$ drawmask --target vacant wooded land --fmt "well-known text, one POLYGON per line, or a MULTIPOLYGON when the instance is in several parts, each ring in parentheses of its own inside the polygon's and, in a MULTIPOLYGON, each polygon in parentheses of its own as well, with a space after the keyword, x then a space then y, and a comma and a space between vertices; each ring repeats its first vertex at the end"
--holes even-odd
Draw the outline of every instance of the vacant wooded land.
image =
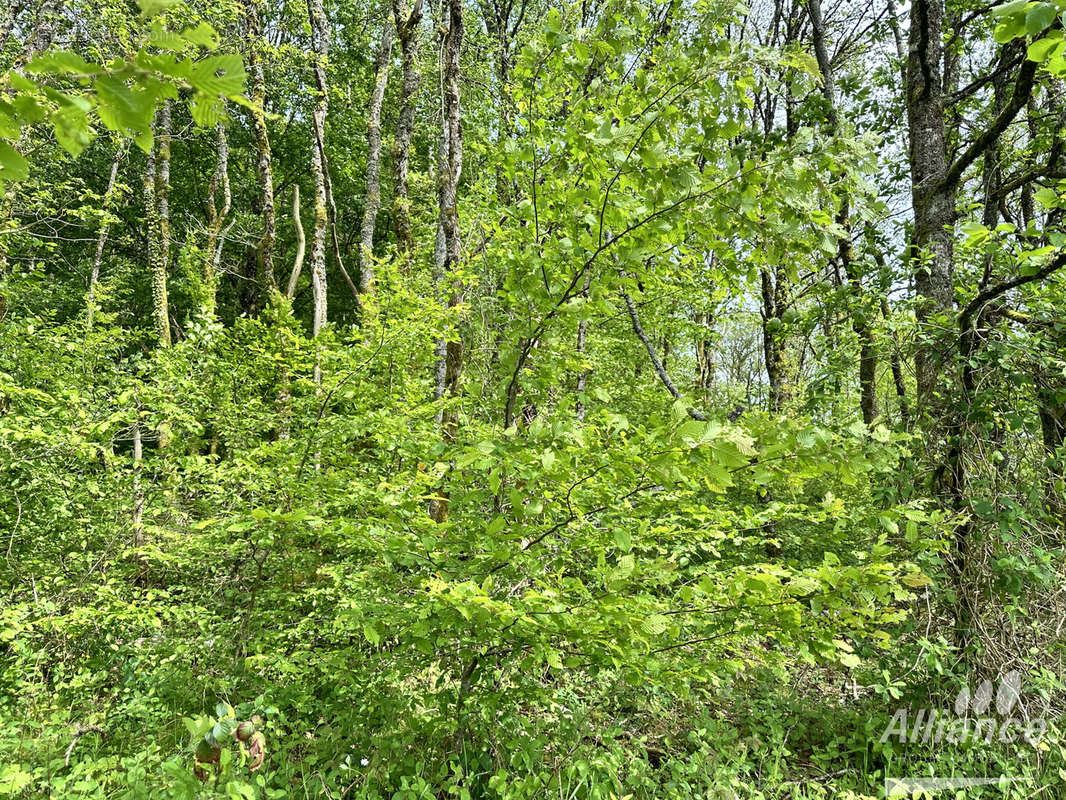
POLYGON ((1065 0, 990 5, 974 0, 435 0, 2 0, 0 19, 0 798, 435 800, 868 800, 888 797, 1066 799, 1066 67, 1065 0))

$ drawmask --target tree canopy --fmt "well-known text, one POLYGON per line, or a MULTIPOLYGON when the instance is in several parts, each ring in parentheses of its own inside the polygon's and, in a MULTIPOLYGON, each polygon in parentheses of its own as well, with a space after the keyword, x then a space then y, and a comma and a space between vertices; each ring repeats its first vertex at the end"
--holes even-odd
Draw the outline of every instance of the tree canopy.
POLYGON ((285 0, 137 0, 12 0, 0 12, 0 684, 0 797, 505 799, 874 798, 923 795, 898 780, 965 778, 965 797, 1061 797, 1065 775, 1063 636, 1066 526, 1066 163, 1066 2, 755 0, 285 0))

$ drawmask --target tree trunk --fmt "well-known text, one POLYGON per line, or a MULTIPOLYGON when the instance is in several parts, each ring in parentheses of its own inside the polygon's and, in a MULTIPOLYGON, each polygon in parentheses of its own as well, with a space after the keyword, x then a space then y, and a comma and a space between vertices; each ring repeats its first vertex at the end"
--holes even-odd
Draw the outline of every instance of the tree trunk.
MULTIPOLYGON (((854 256, 850 226, 850 199, 845 195, 841 200, 835 222, 845 231, 838 241, 837 258, 847 278, 854 307, 851 315, 853 328, 860 346, 858 375, 860 390, 860 409, 864 423, 870 426, 878 416, 876 390, 876 357, 872 331, 863 308, 864 296, 860 271, 854 256)), ((831 134, 835 136, 839 130, 840 120, 835 98, 835 78, 825 36, 825 27, 820 0, 808 0, 808 13, 812 27, 812 41, 816 58, 822 77, 822 89, 826 101, 828 124, 831 134)))
MULTIPOLYGON (((908 37, 909 50, 906 74, 906 99, 910 146, 909 150, 914 218, 911 258, 918 298, 917 318, 925 326, 935 314, 954 307, 953 267, 953 229, 955 218, 955 185, 946 180, 948 165, 946 145, 942 71, 944 0, 914 0, 911 7, 908 37)), ((915 360, 919 404, 924 404, 930 397, 941 367, 936 345, 924 344, 919 346, 915 360)))
MULTIPOLYGON (((167 270, 166 251, 163 244, 164 234, 160 213, 160 205, 158 196, 160 183, 159 157, 157 152, 160 148, 158 142, 148 155, 143 185, 144 193, 146 231, 151 279, 154 327, 160 346, 169 346, 171 341, 167 287, 167 270)), ((157 112, 156 123, 157 129, 161 122, 161 114, 157 112)))
POLYGON ((292 210, 294 227, 296 235, 296 252, 292 269, 286 290, 286 297, 290 300, 294 297, 297 282, 301 274, 306 250, 306 239, 301 219, 299 184, 293 184, 293 206, 292 210))
MULTIPOLYGON (((621 295, 626 306, 633 331, 643 345, 652 363, 653 368, 663 385, 675 400, 681 399, 681 394, 670 377, 658 355, 654 345, 642 327, 636 306, 629 294, 622 290, 621 295)), ((689 405, 686 410, 691 418, 698 421, 706 421, 705 415, 689 405)))
POLYGON ((695 345, 695 349, 697 365, 697 387, 705 400, 713 387, 716 368, 716 361, 715 342, 707 334, 714 329, 714 315, 710 310, 696 314, 695 321, 703 330, 697 338, 695 345))
MULTIPOLYGON (((518 0, 517 9, 514 0, 482 0, 482 12, 489 34, 496 40, 495 79, 495 97, 497 108, 497 123, 496 138, 497 146, 501 148, 511 135, 511 109, 512 103, 509 90, 509 82, 512 54, 512 45, 525 17, 528 0, 518 0)), ((499 164, 496 171, 497 196, 500 204, 509 205, 513 200, 513 192, 499 164)))
POLYGON ((95 294, 110 226, 108 215, 116 186, 120 166, 126 152, 126 143, 120 143, 113 158, 108 181, 103 198, 102 207, 103 216, 98 233, 88 290, 87 307, 87 327, 91 328, 94 321, 95 309, 95 294))
MULTIPOLYGON (((459 57, 464 33, 462 0, 445 0, 444 10, 447 14, 447 28, 444 34, 442 76, 444 91, 442 154, 438 188, 439 226, 443 246, 437 267, 440 280, 445 284, 454 281, 453 274, 460 262, 461 252, 459 221, 457 211, 457 192, 462 166, 462 152, 459 57)), ((458 397, 463 355, 461 338, 456 331, 444 339, 442 364, 438 366, 438 374, 443 374, 442 390, 451 398, 458 397)), ((446 441, 454 441, 458 430, 458 411, 453 403, 441 415, 442 432, 446 441)), ((448 495, 443 486, 430 508, 431 517, 438 523, 444 522, 448 515, 448 495)), ((453 309, 460 303, 459 286, 446 286, 448 308, 453 309)))
POLYGON ((410 206, 408 194, 409 155, 414 126, 419 78, 417 59, 419 40, 419 27, 422 11, 422 0, 416 0, 409 14, 402 0, 393 0, 394 19, 402 56, 402 83, 393 159, 394 175, 393 218, 394 229, 398 251, 408 260, 414 247, 410 216, 410 206))
MULTIPOLYGON (((1048 510, 1062 519, 1066 513, 1066 505, 1064 501, 1066 490, 1063 485, 1066 478, 1066 452, 1063 448, 1066 441, 1066 405, 1056 399, 1055 392, 1040 388, 1038 392, 1038 411, 1046 460, 1045 498, 1048 510)), ((1066 524, 1066 519, 1061 520, 1066 524)))
POLYGON ((256 168, 259 183, 263 233, 258 245, 258 256, 260 272, 260 279, 267 295, 278 287, 274 266, 274 249, 276 241, 276 216, 272 168, 272 156, 265 111, 266 91, 262 52, 263 45, 262 28, 258 5, 259 0, 247 0, 248 59, 251 82, 253 108, 251 112, 254 126, 256 145, 256 168))
POLYGON ((764 362, 769 386, 769 409, 776 413, 781 411, 790 399, 788 384, 783 331, 784 327, 783 316, 785 305, 783 294, 785 278, 783 271, 780 267, 773 269, 765 267, 760 271, 762 303, 762 333, 764 362))
POLYGON ((63 9, 63 0, 42 0, 39 6, 33 28, 24 41, 22 59, 24 63, 31 61, 51 47, 55 34, 55 24, 63 9))
MULTIPOLYGON (((314 140, 312 150, 312 173, 315 190, 314 215, 311 250, 311 279, 313 295, 313 335, 317 336, 327 321, 326 248, 326 240, 328 220, 324 150, 325 122, 328 109, 328 92, 325 69, 329 46, 329 31, 322 0, 308 0, 313 44, 313 67, 316 83, 317 95, 312 114, 312 131, 314 140)), ((316 364, 316 377, 318 377, 318 368, 316 364)))
POLYGON ((216 169, 211 181, 207 200, 208 234, 204 257, 202 280, 202 312, 210 317, 215 315, 218 281, 218 269, 221 247, 220 235, 231 207, 232 199, 230 181, 228 174, 228 158, 229 152, 227 136, 222 122, 217 122, 216 127, 216 169), (221 192, 223 205, 219 209, 216 204, 216 192, 221 192))
POLYGON ((361 228, 359 255, 359 289, 364 293, 371 291, 374 282, 373 239, 380 203, 381 112, 388 75, 393 35, 393 25, 387 16, 382 27, 381 39, 375 61, 375 75, 369 108, 367 128, 368 149, 364 211, 361 228))
POLYGON ((0 47, 5 45, 13 29, 18 17, 27 5, 26 0, 15 0, 14 2, 10 2, 5 10, 0 15, 0 47))

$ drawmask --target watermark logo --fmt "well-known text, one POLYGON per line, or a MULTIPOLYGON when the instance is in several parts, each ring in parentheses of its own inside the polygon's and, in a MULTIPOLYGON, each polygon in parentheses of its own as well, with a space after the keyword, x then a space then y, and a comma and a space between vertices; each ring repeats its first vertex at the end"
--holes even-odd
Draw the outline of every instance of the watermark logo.
MULTIPOLYGON (((909 709, 898 709, 880 737, 880 742, 897 741, 901 744, 927 744, 931 745, 975 743, 979 741, 1019 746, 1024 743, 1034 747, 1044 738, 1047 728, 1046 719, 1029 717, 1022 702, 1022 678, 1017 670, 1001 675, 994 690, 992 681, 984 680, 972 693, 967 685, 958 693, 952 709, 919 709, 912 714, 909 709)), ((916 778, 885 778, 885 797, 893 797, 948 789, 1003 784, 1018 780, 1005 777, 994 778, 916 778)))
POLYGON ((898 709, 880 738, 882 744, 894 739, 900 743, 959 744, 983 739, 987 744, 996 741, 1005 744, 1013 744, 1021 740, 1033 746, 1037 745, 1046 733, 1047 723, 1043 718, 1029 718, 1021 704, 1022 681, 1019 671, 1011 671, 1001 677, 993 699, 993 686, 990 680, 983 681, 973 693, 965 686, 957 695, 952 712, 944 709, 918 709, 912 716, 907 709, 898 709))

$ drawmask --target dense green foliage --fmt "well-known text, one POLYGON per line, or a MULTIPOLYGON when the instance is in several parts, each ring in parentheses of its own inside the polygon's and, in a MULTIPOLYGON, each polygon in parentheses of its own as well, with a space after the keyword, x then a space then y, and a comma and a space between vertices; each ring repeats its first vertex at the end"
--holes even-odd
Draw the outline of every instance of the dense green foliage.
MULTIPOLYGON (((0 797, 245 798, 876 798, 893 776, 993 778, 954 797, 1061 797, 1066 779, 1063 667, 1066 385, 1061 167, 1063 46, 1059 5, 951 3, 945 14, 948 178, 953 191, 948 301, 935 308, 921 278, 938 274, 938 243, 906 218, 934 191, 914 177, 926 166, 903 141, 925 135, 904 54, 898 14, 843 2, 822 18, 821 4, 526 0, 444 4, 195 2, 48 0, 12 5, 0 49, 0 509, 0 797), (998 679, 997 716, 1042 722, 1040 738, 923 741, 886 735, 899 709, 944 709, 981 719, 998 679), (402 169, 405 110, 411 114, 409 173, 402 169)), ((912 56, 924 46, 911 20, 912 56)))

